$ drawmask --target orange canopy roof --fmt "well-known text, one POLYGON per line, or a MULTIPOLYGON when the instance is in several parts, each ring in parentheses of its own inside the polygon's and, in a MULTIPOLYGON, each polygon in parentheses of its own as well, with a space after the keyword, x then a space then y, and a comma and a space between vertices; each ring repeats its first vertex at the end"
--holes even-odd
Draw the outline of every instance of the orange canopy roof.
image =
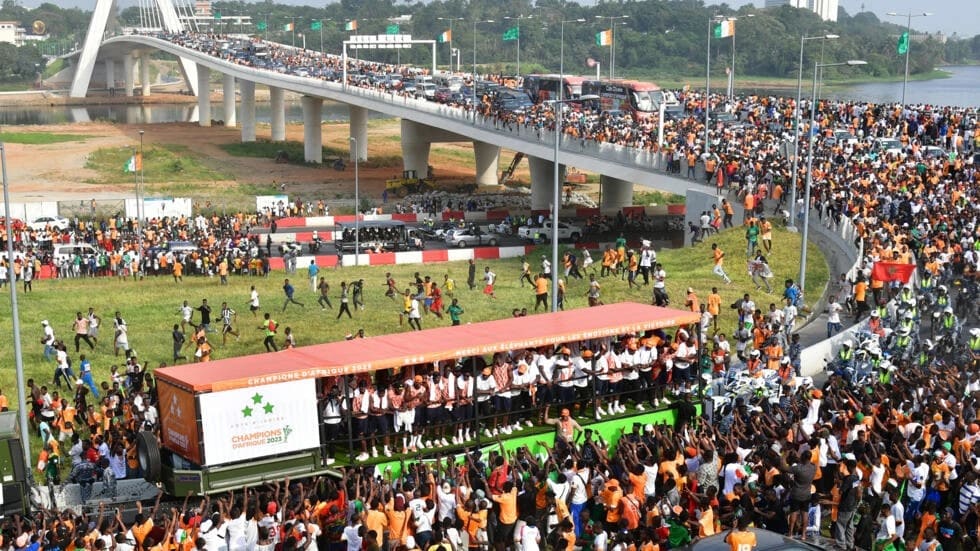
POLYGON ((551 345, 695 323, 701 318, 698 313, 634 303, 616 303, 602 306, 426 330, 419 332, 409 332, 302 347, 278 352, 239 357, 199 364, 189 364, 159 369, 154 373, 159 379, 195 392, 217 391, 300 379, 357 373, 518 349, 551 345))

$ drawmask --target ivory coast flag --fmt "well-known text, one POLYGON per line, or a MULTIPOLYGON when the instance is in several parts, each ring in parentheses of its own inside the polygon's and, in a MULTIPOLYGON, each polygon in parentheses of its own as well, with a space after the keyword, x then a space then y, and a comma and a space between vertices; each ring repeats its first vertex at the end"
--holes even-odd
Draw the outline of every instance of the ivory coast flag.
POLYGON ((443 43, 452 42, 452 34, 451 30, 447 30, 443 32, 438 36, 438 42, 443 43))
POLYGON ((142 159, 141 154, 137 153, 130 157, 126 164, 124 166, 124 172, 134 173, 142 169, 142 159))
POLYGON ((603 31, 596 33, 595 38, 596 45, 601 46, 608 46, 612 45, 613 40, 612 29, 608 29, 603 31))
POLYGON ((296 23, 293 22, 285 24, 283 28, 284 32, 291 32, 295 30, 295 24, 296 23))
POLYGON ((733 36, 735 32, 735 22, 731 20, 726 20, 720 22, 715 25, 713 34, 715 38, 723 38, 733 36))
POLYGON ((345 27, 345 31, 356 31, 358 28, 357 19, 346 22, 345 27))

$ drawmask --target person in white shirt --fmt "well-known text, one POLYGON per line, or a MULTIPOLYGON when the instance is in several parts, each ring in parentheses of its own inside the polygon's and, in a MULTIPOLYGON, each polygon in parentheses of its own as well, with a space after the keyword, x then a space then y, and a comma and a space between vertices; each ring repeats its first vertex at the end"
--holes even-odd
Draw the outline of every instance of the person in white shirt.
POLYGON ((895 542, 898 538, 896 524, 896 520, 890 507, 882 507, 881 512, 880 525, 876 537, 875 548, 880 549, 884 548, 888 542, 895 542))
POLYGON ((516 551, 540 551, 541 536, 533 516, 529 516, 524 520, 519 520, 515 526, 514 535, 514 547, 516 551))

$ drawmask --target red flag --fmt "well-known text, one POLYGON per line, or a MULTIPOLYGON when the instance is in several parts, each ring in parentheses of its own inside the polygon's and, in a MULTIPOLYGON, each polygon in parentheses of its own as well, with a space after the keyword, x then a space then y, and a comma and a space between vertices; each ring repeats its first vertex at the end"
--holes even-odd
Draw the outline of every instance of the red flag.
POLYGON ((915 270, 915 264, 884 262, 875 262, 872 271, 872 278, 876 280, 885 282, 898 281, 904 284, 908 282, 915 270))

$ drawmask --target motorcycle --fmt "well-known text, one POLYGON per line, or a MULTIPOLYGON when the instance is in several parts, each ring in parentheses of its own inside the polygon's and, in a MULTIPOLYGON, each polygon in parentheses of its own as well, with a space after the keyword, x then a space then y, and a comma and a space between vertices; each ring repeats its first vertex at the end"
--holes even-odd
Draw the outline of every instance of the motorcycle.
POLYGON ((322 243, 322 239, 318 237, 314 237, 311 241, 308 246, 310 253, 319 253, 322 243))

